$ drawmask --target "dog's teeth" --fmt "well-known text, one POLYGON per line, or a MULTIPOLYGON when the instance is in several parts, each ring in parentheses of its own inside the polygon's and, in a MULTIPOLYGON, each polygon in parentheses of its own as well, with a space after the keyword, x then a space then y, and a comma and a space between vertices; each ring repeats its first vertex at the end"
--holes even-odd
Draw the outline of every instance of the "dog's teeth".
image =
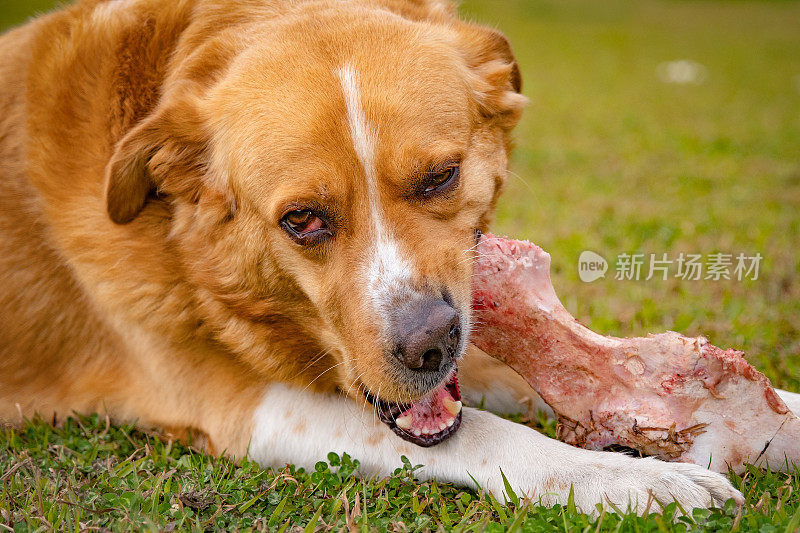
POLYGON ((413 433, 415 436, 419 436, 421 435, 421 431, 419 429, 415 429, 414 428, 413 433))
POLYGON ((454 416, 458 415, 461 410, 462 406, 462 401, 454 401, 449 398, 444 398, 443 403, 445 408, 454 416))
POLYGON ((445 422, 441 422, 439 426, 439 430, 441 431, 448 427, 446 423, 445 422))
POLYGON ((411 415, 406 415, 400 417, 395 420, 396 425, 400 428, 406 430, 411 429, 413 420, 411 415))
POLYGON ((446 423, 446 427, 450 427, 454 424, 455 420, 455 418, 450 418, 446 423))

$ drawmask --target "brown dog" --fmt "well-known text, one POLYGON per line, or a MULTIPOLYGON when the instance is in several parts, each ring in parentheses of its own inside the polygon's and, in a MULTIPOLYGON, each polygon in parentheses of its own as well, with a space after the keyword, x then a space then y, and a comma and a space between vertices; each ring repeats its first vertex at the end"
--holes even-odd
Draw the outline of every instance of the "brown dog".
MULTIPOLYGON (((97 411, 181 434, 202 433, 213 451, 252 457, 266 465, 293 463, 309 467, 331 450, 358 456, 365 473, 387 474, 398 465, 401 453, 426 466, 421 475, 502 492, 501 468, 515 488, 548 504, 565 499, 573 485, 577 503, 588 511, 605 499, 643 510, 650 491, 661 500, 677 499, 686 507, 709 505, 738 495, 725 478, 700 468, 572 448, 484 411, 463 408, 455 370, 470 331, 471 254, 476 231, 485 227, 505 177, 510 132, 524 106, 518 69, 506 39, 498 32, 458 21, 453 6, 443 0, 242 0, 87 0, 0 37, 0 420, 97 411)), ((530 391, 517 377, 478 354, 461 365, 466 399, 485 396, 489 407, 505 408, 530 391)))

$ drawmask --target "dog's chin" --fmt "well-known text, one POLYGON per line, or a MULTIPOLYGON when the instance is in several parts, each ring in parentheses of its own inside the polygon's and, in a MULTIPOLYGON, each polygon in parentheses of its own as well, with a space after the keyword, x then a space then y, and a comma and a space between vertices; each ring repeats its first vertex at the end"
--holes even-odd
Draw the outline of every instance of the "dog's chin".
POLYGON ((370 393, 366 393, 367 400, 374 406, 379 417, 392 431, 405 440, 423 447, 429 447, 441 443, 455 433, 460 426, 462 415, 461 411, 462 403, 455 366, 442 383, 425 396, 411 403, 388 402, 370 393))

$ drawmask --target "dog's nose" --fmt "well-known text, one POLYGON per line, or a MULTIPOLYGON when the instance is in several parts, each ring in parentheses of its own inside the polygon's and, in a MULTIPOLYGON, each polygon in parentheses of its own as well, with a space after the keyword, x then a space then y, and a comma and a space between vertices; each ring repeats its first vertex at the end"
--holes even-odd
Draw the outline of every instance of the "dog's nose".
POLYGON ((442 299, 425 299, 405 306, 401 309, 395 336, 398 342, 394 353, 406 367, 413 370, 434 372, 438 371, 455 357, 461 334, 459 317, 457 311, 442 299))

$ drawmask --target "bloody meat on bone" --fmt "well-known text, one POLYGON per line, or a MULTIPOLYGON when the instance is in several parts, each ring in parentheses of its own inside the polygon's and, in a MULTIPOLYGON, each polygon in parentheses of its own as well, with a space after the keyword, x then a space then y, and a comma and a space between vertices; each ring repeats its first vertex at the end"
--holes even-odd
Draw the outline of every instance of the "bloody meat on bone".
POLYGON ((723 473, 730 466, 740 472, 745 463, 766 464, 775 469, 786 469, 794 462, 800 464, 800 421, 776 394, 768 379, 745 360, 741 351, 718 349, 702 337, 691 338, 672 332, 633 338, 621 338, 599 335, 577 322, 561 304, 550 280, 550 255, 532 243, 484 235, 477 248, 478 256, 475 271, 474 306, 477 325, 471 339, 476 346, 510 366, 552 407, 559 419, 558 438, 568 443, 591 449, 603 449, 617 444, 660 459, 695 463, 723 473))

